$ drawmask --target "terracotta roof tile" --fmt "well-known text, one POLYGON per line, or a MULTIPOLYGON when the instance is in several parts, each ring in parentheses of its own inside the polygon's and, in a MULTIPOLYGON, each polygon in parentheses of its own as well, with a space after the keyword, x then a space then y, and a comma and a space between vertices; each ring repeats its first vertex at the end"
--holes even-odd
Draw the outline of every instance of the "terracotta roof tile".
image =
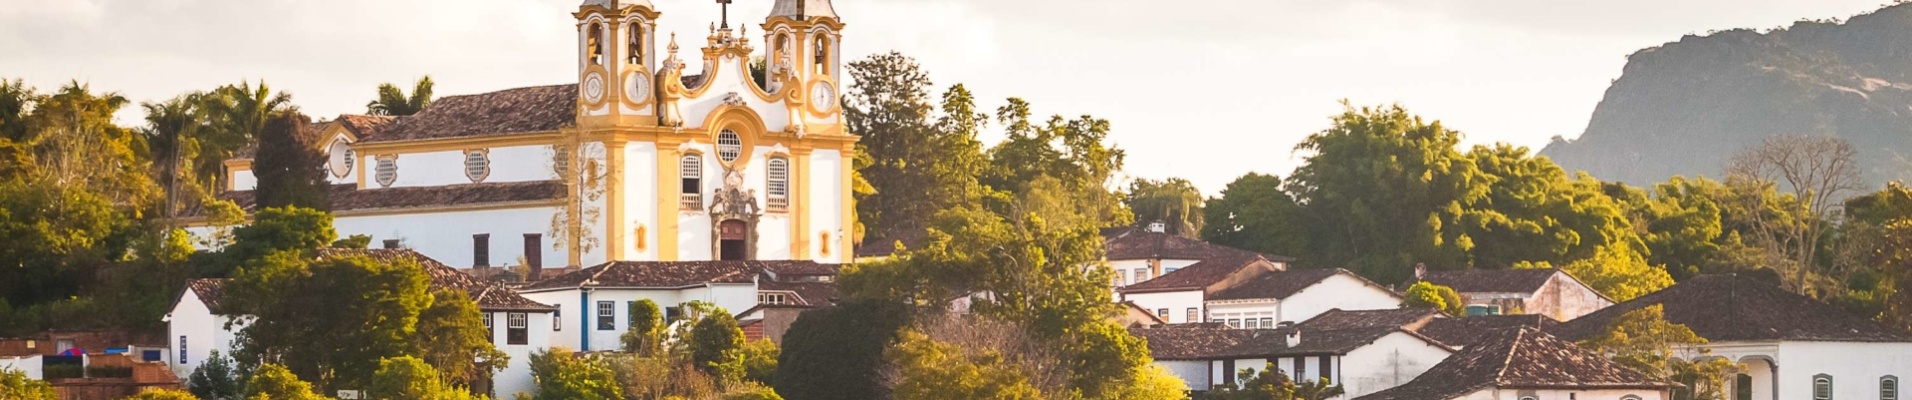
POLYGON ((1238 271, 1261 264, 1265 267, 1274 268, 1271 262, 1257 255, 1251 254, 1240 254, 1233 256, 1204 260, 1140 283, 1123 287, 1118 291, 1125 292, 1139 292, 1177 290, 1192 290, 1201 289, 1222 281, 1238 271))
POLYGON ((1402 308, 1385 310, 1356 310, 1356 311, 1332 309, 1296 325, 1302 328, 1314 330, 1332 330, 1375 327, 1391 327, 1416 330, 1434 321, 1447 318, 1437 310, 1416 308, 1402 308))
POLYGON ((1912 342, 1912 335, 1847 312, 1840 308, 1799 295, 1751 278, 1734 275, 1711 275, 1691 278, 1666 289, 1611 306, 1560 325, 1550 332, 1566 339, 1583 340, 1604 331, 1614 319, 1625 313, 1654 305, 1662 305, 1666 321, 1686 325, 1697 334, 1714 342, 1784 340, 1874 342, 1912 342))
POLYGON ((1442 318, 1431 321, 1416 331, 1448 345, 1459 346, 1472 346, 1484 339, 1492 336, 1494 332, 1511 329, 1530 328, 1550 330, 1560 322, 1543 315, 1497 315, 1495 316, 1472 316, 1457 318, 1442 318))
POLYGON ((1354 276, 1349 271, 1338 269, 1318 269, 1314 270, 1292 270, 1267 273, 1236 285, 1219 291, 1208 297, 1209 300, 1283 299, 1287 298, 1332 276, 1343 274, 1354 276))
POLYGON ((1240 258, 1251 255, 1257 255, 1272 261, 1285 262, 1292 260, 1286 257, 1266 254, 1219 245, 1165 233, 1131 228, 1127 229, 1104 229, 1106 258, 1110 260, 1175 259, 1186 260, 1206 260, 1220 258, 1240 258))
POLYGON ((360 141, 367 143, 493 136, 519 133, 550 132, 575 121, 577 104, 577 84, 564 84, 519 88, 481 94, 444 97, 433 102, 418 114, 397 119, 372 137, 360 141))
POLYGON ((795 293, 798 298, 793 300, 801 306, 822 306, 835 304, 839 296, 838 285, 834 282, 775 282, 768 281, 759 283, 758 291, 786 291, 795 293))
POLYGON ((1440 400, 1457 398, 1486 388, 1569 389, 1575 390, 1632 388, 1658 390, 1668 388, 1671 384, 1658 381, 1643 373, 1622 366, 1601 355, 1532 328, 1501 330, 1478 343, 1452 355, 1409 383, 1358 398, 1362 400, 1440 400))
POLYGON ((229 310, 224 303, 224 292, 223 287, 226 281, 222 279, 194 279, 187 282, 186 288, 194 293, 214 315, 226 315, 229 310))
POLYGON ((1469 293, 1532 293, 1537 291, 1547 283, 1557 273, 1562 273, 1557 269, 1509 269, 1505 270, 1468 270, 1446 271, 1428 271, 1421 280, 1452 288, 1458 292, 1469 293))
MULTIPOLYGON (((451 206, 519 203, 552 200, 561 198, 563 185, 560 181, 535 181, 530 182, 481 183, 439 186, 371 189, 358 190, 353 184, 335 185, 330 188, 329 199, 332 203, 332 212, 389 209, 400 209, 451 206)), ((256 210, 254 191, 231 191, 220 195, 221 199, 233 201, 249 213, 256 210)), ((203 209, 191 207, 181 213, 182 217, 203 216, 203 209)))
POLYGON ((1132 333, 1146 340, 1153 358, 1160 360, 1208 360, 1344 354, 1372 343, 1385 336, 1398 332, 1410 334, 1434 344, 1440 344, 1412 332, 1395 327, 1383 326, 1328 330, 1300 329, 1299 343, 1295 346, 1287 346, 1287 336, 1297 328, 1259 329, 1236 329, 1214 324, 1174 324, 1145 328, 1131 328, 1132 333))
POLYGON ((356 115, 347 114, 339 116, 335 121, 362 141, 376 137, 387 127, 397 121, 400 117, 386 116, 356 115))
POLYGON ((360 256, 383 262, 390 262, 398 260, 411 260, 418 263, 431 279, 431 289, 436 290, 452 290, 463 291, 476 303, 481 310, 494 311, 526 311, 539 312, 555 310, 557 308, 532 301, 523 297, 513 290, 500 285, 479 280, 455 268, 446 265, 412 250, 404 249, 330 249, 320 249, 316 255, 321 259, 327 259, 360 256))

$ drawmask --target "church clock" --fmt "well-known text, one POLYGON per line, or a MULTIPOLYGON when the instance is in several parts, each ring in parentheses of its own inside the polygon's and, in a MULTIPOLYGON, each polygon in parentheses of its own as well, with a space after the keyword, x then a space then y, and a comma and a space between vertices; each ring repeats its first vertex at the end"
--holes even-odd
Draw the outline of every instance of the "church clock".
POLYGON ((593 72, 586 77, 584 83, 584 95, 586 100, 591 103, 600 103, 603 99, 605 92, 605 83, 602 74, 593 72))
POLYGON ((817 112, 822 113, 826 113, 834 109, 836 102, 836 97, 833 86, 824 81, 813 82, 810 89, 811 96, 810 100, 812 108, 817 112))

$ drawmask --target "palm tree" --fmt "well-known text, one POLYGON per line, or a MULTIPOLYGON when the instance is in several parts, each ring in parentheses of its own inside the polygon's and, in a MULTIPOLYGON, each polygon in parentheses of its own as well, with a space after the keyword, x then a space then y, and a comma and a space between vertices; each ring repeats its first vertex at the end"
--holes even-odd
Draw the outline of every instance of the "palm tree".
POLYGON ((192 187, 194 180, 182 176, 182 171, 190 171, 195 158, 199 152, 199 134, 207 126, 206 114, 201 106, 204 102, 202 93, 192 93, 162 102, 148 102, 142 104, 148 125, 140 130, 148 139, 164 198, 162 216, 171 217, 178 211, 182 179, 187 187, 192 187))
POLYGON ((429 76, 425 76, 416 83, 410 96, 406 95, 400 88, 390 83, 381 84, 378 88, 377 99, 368 103, 368 114, 375 115, 400 116, 412 115, 422 111, 432 102, 432 92, 434 83, 429 76))
POLYGON ((296 110, 289 93, 275 93, 262 81, 255 87, 248 82, 220 87, 202 98, 204 108, 209 118, 209 128, 200 135, 200 152, 195 171, 201 182, 212 188, 224 187, 218 184, 223 178, 222 169, 224 161, 232 157, 234 152, 255 142, 257 136, 271 119, 290 111, 296 110))

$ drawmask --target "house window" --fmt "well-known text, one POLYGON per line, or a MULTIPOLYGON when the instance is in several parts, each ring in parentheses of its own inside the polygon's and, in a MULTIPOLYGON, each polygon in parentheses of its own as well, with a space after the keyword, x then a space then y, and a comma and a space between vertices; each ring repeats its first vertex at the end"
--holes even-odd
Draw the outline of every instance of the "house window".
POLYGON ((1121 287, 1126 286, 1125 283, 1126 283, 1122 274, 1118 273, 1114 278, 1114 285, 1117 287, 1121 287))
POLYGON ((1186 309, 1185 323, 1196 323, 1200 322, 1200 316, 1198 308, 1191 307, 1186 309))
POLYGON ((766 164, 767 174, 766 192, 768 208, 772 210, 785 210, 789 203, 789 185, 788 160, 780 157, 770 159, 766 164))
POLYGON ((1880 400, 1898 400, 1898 396, 1899 392, 1897 384, 1897 378, 1894 376, 1886 376, 1881 378, 1880 383, 1880 400))
POLYGON ((610 301, 601 301, 597 303, 597 330, 615 330, 615 303, 610 301))
POLYGON ((486 312, 488 313, 482 313, 482 319, 486 334, 486 338, 487 342, 493 342, 495 333, 494 326, 494 319, 493 314, 486 312))
POLYGON ((1536 397, 1532 396, 1524 396, 1519 398, 1519 400, 1538 400, 1536 397))
POLYGON ((1818 374, 1813 377, 1813 400, 1829 400, 1833 399, 1833 385, 1832 376, 1825 374, 1818 374))
POLYGON ((188 363, 188 355, 187 336, 181 335, 179 339, 178 363, 183 365, 188 363))
POLYGON ((759 304, 778 305, 788 304, 788 299, 786 294, 778 293, 759 293, 759 304))
POLYGON ((666 324, 676 321, 681 317, 682 311, 682 307, 680 306, 665 307, 665 320, 666 324))
POLYGON ((472 182, 481 182, 488 176, 489 170, 489 165, 488 156, 485 151, 475 150, 466 152, 464 163, 465 173, 472 182))
POLYGON ((1642 400, 1642 398, 1636 395, 1626 395, 1621 398, 1621 400, 1642 400))
POLYGON ((58 339, 56 342, 56 353, 60 353, 62 354, 77 346, 73 339, 58 339))
POLYGON ((1500 307, 1496 305, 1470 305, 1466 307, 1466 316, 1500 315, 1500 307))
POLYGON ((396 239, 388 239, 382 241, 382 249, 392 250, 401 248, 401 241, 396 239))
POLYGON ((553 331, 562 331, 563 324, 561 315, 562 315, 561 310, 554 310, 552 315, 553 325, 553 331))
POLYGON ((1169 308, 1161 308, 1157 310, 1157 316, 1165 322, 1169 319, 1169 308))
POLYGON ((733 131, 727 129, 720 132, 717 139, 717 148, 719 159, 725 163, 729 163, 733 162, 741 156, 742 143, 739 135, 733 131))
POLYGON ((1324 356, 1319 356, 1318 363, 1318 371, 1322 378, 1332 381, 1333 377, 1331 371, 1333 371, 1332 366, 1332 356, 1324 356))
POLYGON ((700 155, 685 155, 680 161, 681 192, 680 207, 689 210, 697 210, 702 209, 701 182, 703 168, 700 155))
POLYGON ((349 143, 343 140, 337 140, 329 147, 328 152, 330 159, 328 165, 334 177, 338 177, 342 178, 346 176, 350 173, 354 156, 349 143))
POLYGON ((473 265, 477 267, 486 267, 490 266, 489 259, 490 252, 489 245, 489 234, 473 234, 473 265))
POLYGON ((1234 328, 1242 328, 1242 319, 1227 319, 1227 326, 1234 328))
POLYGON ((1307 368, 1306 356, 1302 357, 1296 357, 1294 360, 1295 373, 1293 379, 1297 380, 1297 381, 1305 379, 1307 368))
POLYGON ((1267 329, 1271 329, 1275 327, 1274 321, 1272 317, 1265 317, 1260 319, 1260 324, 1263 328, 1267 329))
POLYGON ((389 187, 396 181, 396 161, 394 156, 384 156, 377 159, 375 179, 383 187, 389 187))
POLYGON ((1147 269, 1138 269, 1133 271, 1133 277, 1134 282, 1139 283, 1144 281, 1148 279, 1147 274, 1147 269))
POLYGON ((507 345, 524 345, 528 344, 528 321, 527 314, 523 313, 507 313, 508 325, 507 333, 508 339, 507 345))

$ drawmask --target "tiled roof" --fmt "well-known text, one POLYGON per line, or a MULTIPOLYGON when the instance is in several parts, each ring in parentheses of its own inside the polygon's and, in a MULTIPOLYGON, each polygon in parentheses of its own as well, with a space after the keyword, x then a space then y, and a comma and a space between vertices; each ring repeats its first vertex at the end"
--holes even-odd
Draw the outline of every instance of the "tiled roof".
POLYGON ((1204 260, 1140 283, 1121 288, 1120 292, 1141 292, 1189 289, 1187 290, 1197 290, 1222 281, 1234 273, 1261 262, 1269 262, 1265 259, 1253 254, 1237 254, 1239 255, 1204 260))
POLYGON ((577 105, 577 84, 528 87, 481 94, 444 97, 433 102, 418 114, 397 119, 371 138, 363 140, 359 143, 369 143, 492 136, 520 133, 551 132, 575 121, 577 105))
POLYGON ((1587 390, 1592 389, 1625 389, 1660 390, 1673 385, 1658 381, 1643 373, 1622 366, 1601 355, 1584 349, 1568 341, 1556 338, 1531 328, 1501 331, 1449 357, 1407 384, 1358 398, 1362 400, 1440 400, 1457 398, 1486 388, 1555 389, 1587 390))
POLYGON ((1345 354, 1396 332, 1406 333, 1436 345, 1440 344, 1417 334, 1397 327, 1370 327, 1329 330, 1300 329, 1299 343, 1295 346, 1287 346, 1287 336, 1297 328, 1259 329, 1235 329, 1213 324, 1176 324, 1145 328, 1131 328, 1132 333, 1147 340, 1152 357, 1159 360, 1203 360, 1257 358, 1311 355, 1334 355, 1345 354))
POLYGON ((839 274, 841 265, 835 264, 824 264, 811 261, 792 261, 788 262, 778 262, 764 263, 762 266, 766 271, 778 276, 833 276, 839 274))
POLYGON ((1563 338, 1581 340, 1594 336, 1606 329, 1614 319, 1628 312, 1654 305, 1662 305, 1665 319, 1669 322, 1686 325, 1697 334, 1714 342, 1783 340, 1873 342, 1912 342, 1912 335, 1849 313, 1838 307, 1816 301, 1751 278, 1734 275, 1712 275, 1691 278, 1666 289, 1611 306, 1560 325, 1551 332, 1563 338))
POLYGON ((1106 258, 1112 260, 1174 259, 1185 260, 1207 260, 1221 258, 1241 258, 1245 256, 1257 255, 1272 261, 1286 262, 1291 260, 1286 257, 1263 254, 1164 233, 1131 228, 1125 229, 1104 229, 1106 258))
POLYGON ((224 279, 193 279, 187 282, 186 289, 192 291, 209 310, 213 315, 226 315, 229 311, 224 303, 224 279))
POLYGON ((584 287, 673 288, 689 287, 710 283, 755 283, 757 275, 766 270, 772 269, 793 268, 785 264, 815 263, 811 261, 752 261, 693 261, 671 262, 612 262, 553 277, 527 286, 523 290, 542 290, 584 287))
POLYGON ((1508 269, 1504 270, 1468 270, 1446 271, 1427 271, 1421 280, 1452 288, 1458 292, 1467 293, 1532 293, 1537 291, 1547 283, 1556 273, 1560 273, 1559 269, 1508 269))
POLYGON ((481 310, 502 311, 551 311, 557 308, 532 301, 523 297, 513 290, 500 285, 481 281, 455 268, 446 265, 412 250, 404 249, 320 249, 316 255, 322 259, 362 256, 383 262, 390 262, 400 260, 411 260, 418 263, 430 277, 432 290, 456 290, 465 292, 478 306, 481 310))
POLYGON ((1292 270, 1267 273, 1236 285, 1219 291, 1208 297, 1209 300, 1283 299, 1287 298, 1330 277, 1341 274, 1354 275, 1345 270, 1337 269, 1318 269, 1314 270, 1292 270))
POLYGON ((758 291, 787 291, 795 293, 798 299, 791 299, 801 306, 822 306, 834 304, 839 296, 839 290, 837 284, 833 282, 781 282, 765 281, 759 283, 758 291))
POLYGON ((1296 325, 1304 330, 1332 330, 1375 327, 1392 327, 1412 330, 1416 330, 1430 323, 1434 320, 1447 319, 1439 311, 1419 308, 1403 308, 1384 310, 1348 310, 1332 309, 1296 325))
POLYGON ((387 127, 396 121, 399 117, 385 116, 357 115, 341 115, 335 120, 344 128, 349 131, 361 141, 376 137, 387 127))
POLYGON ((1560 322, 1544 315, 1495 315, 1493 316, 1473 316, 1458 318, 1442 318, 1431 321, 1416 331, 1448 345, 1459 346, 1472 346, 1497 331, 1524 328, 1536 328, 1549 331, 1560 322))
MULTIPOLYGON (((380 188, 359 190, 352 184, 332 185, 328 196, 334 212, 372 210, 515 203, 553 200, 562 197, 563 184, 558 181, 534 181, 526 182, 482 183, 421 187, 380 188)), ((248 212, 256 211, 254 191, 231 191, 221 195, 220 199, 231 200, 248 212)), ((191 207, 181 213, 183 217, 202 216, 203 209, 191 207)))

